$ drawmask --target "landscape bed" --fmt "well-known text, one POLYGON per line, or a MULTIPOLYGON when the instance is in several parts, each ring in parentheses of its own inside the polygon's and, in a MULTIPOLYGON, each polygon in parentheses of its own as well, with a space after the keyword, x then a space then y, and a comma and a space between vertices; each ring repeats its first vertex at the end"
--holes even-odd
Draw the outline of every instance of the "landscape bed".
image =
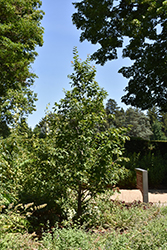
MULTIPOLYGON (((29 249, 36 250, 44 250, 49 249, 60 250, 93 250, 98 249, 104 250, 111 249, 109 250, 126 249, 167 249, 167 207, 165 206, 160 207, 151 203, 146 204, 139 201, 135 201, 132 203, 127 203, 116 200, 111 200, 109 191, 103 194, 102 194, 92 201, 90 203, 85 213, 82 218, 82 226, 76 222, 74 223, 70 220, 62 222, 62 225, 58 224, 51 228, 48 223, 47 228, 40 238, 35 233, 31 234, 28 234, 28 228, 25 227, 21 229, 18 222, 18 227, 8 228, 8 224, 1 225, 0 234, 0 249, 4 250, 7 249, 20 249, 25 250, 29 249)), ((6 214, 4 216, 8 216, 8 222, 12 217, 12 213, 6 214)), ((1 222, 2 224, 4 214, 1 212, 1 222)))

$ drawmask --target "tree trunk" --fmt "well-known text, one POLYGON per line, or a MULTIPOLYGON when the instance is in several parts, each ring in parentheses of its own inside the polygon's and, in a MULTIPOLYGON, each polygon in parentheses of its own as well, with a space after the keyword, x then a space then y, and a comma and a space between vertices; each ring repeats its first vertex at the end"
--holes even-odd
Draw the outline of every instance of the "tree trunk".
POLYGON ((82 202, 81 197, 82 199, 81 185, 79 185, 78 196, 78 203, 77 216, 78 220, 82 214, 82 202))

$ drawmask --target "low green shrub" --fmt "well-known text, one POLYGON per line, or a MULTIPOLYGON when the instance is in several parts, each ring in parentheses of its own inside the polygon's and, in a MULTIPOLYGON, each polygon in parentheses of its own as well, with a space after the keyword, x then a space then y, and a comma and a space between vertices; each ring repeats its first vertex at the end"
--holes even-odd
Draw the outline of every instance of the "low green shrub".
POLYGON ((67 217, 63 209, 66 197, 66 186, 62 183, 58 177, 60 174, 60 170, 55 164, 54 156, 55 150, 53 145, 49 141, 33 137, 29 139, 24 135, 19 135, 13 132, 8 138, 0 140, 0 185, 2 190, 0 190, 0 205, 5 202, 18 204, 19 203, 25 204, 34 202, 34 205, 37 207, 43 204, 47 203, 47 207, 42 210, 35 211, 29 220, 31 222, 33 230, 38 230, 38 228, 45 224, 48 220, 52 221, 54 226, 56 221, 60 221, 67 217))
POLYGON ((5 250, 7 249, 12 250, 18 249, 23 250, 81 250, 94 250, 98 249, 105 250, 123 250, 127 249, 134 250, 167 250, 167 207, 159 207, 152 204, 151 203, 147 204, 137 201, 131 203, 127 203, 115 200, 111 200, 110 192, 106 192, 98 196, 93 200, 91 202, 88 207, 87 213, 83 215, 84 222, 82 226, 78 226, 71 221, 67 222, 68 226, 58 224, 54 227, 50 228, 50 225, 44 225, 49 229, 43 233, 42 237, 38 241, 35 235, 28 234, 27 232, 20 233, 12 232, 0 232, 0 249, 5 250))
POLYGON ((6 207, 5 205, 1 205, 0 220, 0 234, 7 233, 21 232, 21 233, 25 232, 28 228, 29 224, 25 214, 21 213, 19 209, 21 206, 22 208, 22 204, 18 204, 17 206, 14 206, 14 204, 10 204, 6 207))
POLYGON ((152 218, 149 216, 154 216, 152 215, 160 212, 157 212, 158 208, 154 206, 150 203, 146 204, 139 201, 135 201, 131 203, 127 203, 116 200, 112 200, 111 197, 110 192, 106 191, 105 193, 100 195, 90 202, 87 211, 83 216, 82 219, 84 223, 85 228, 89 228, 93 230, 93 228, 98 229, 96 228, 111 229, 122 231, 129 230, 139 225, 139 228, 143 220, 145 221, 149 220, 146 218, 152 218))
POLYGON ((114 231, 111 233, 106 237, 106 241, 104 249, 107 250, 125 250, 129 249, 134 250, 157 250, 161 249, 162 250, 166 250, 167 248, 167 229, 166 231, 167 225, 167 217, 159 216, 156 217, 149 222, 143 221, 143 224, 141 223, 139 228, 134 227, 133 230, 128 231, 121 234, 114 231))
POLYGON ((77 249, 88 250, 93 249, 93 238, 91 235, 91 234, 85 232, 84 230, 75 228, 64 228, 60 229, 55 229, 51 231, 53 232, 48 233, 44 233, 42 240, 42 243, 46 249, 53 250, 79 250, 77 249))
POLYGON ((37 249, 44 250, 48 250, 42 244, 35 239, 34 240, 34 236, 27 233, 22 234, 20 233, 6 233, 2 235, 0 235, 0 249, 3 250, 39 250, 37 249))
POLYGON ((29 218, 31 218, 31 221, 34 217, 34 213, 42 209, 47 206, 47 204, 43 204, 39 206, 35 206, 34 203, 24 204, 24 206, 21 202, 21 204, 14 205, 14 203, 8 204, 9 205, 4 205, 6 203, 2 203, 3 200, 0 201, 0 202, 2 205, 0 205, 0 235, 6 233, 24 233, 30 231, 34 232, 33 231, 34 228, 33 228, 31 223, 30 222, 29 218))
POLYGON ((85 219, 87 223, 83 224, 82 228, 72 227, 60 229, 56 228, 49 232, 44 234, 41 242, 47 249, 80 250, 86 250, 84 249, 94 250, 98 249, 105 250, 124 250, 128 249, 133 250, 145 250, 150 249, 154 250, 163 249, 167 249, 167 207, 158 207, 151 204, 145 204, 135 200, 133 203, 126 203, 109 199, 109 193, 106 193, 96 198, 89 206, 89 210, 85 219))

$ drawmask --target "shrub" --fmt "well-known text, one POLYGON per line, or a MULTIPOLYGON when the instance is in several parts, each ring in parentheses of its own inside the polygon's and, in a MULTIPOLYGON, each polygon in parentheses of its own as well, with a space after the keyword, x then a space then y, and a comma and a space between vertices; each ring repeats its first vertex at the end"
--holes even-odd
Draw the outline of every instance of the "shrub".
POLYGON ((49 249, 60 250, 88 250, 86 249, 93 250, 99 249, 108 250, 121 250, 119 249, 141 250, 154 249, 152 250, 167 249, 167 207, 158 207, 151 204, 145 204, 135 200, 133 203, 128 203, 111 200, 111 192, 106 192, 100 195, 93 200, 92 200, 88 207, 87 214, 85 214, 85 223, 81 226, 68 223, 69 226, 63 227, 58 224, 50 230, 50 225, 47 225, 48 230, 44 232, 41 239, 37 241, 34 237, 35 235, 16 233, 0 233, 0 249, 4 250, 8 249, 37 250, 44 250, 49 249))
POLYGON ((116 232, 113 232, 109 234, 108 235, 104 249, 107 250, 125 250, 129 249, 134 250, 150 250, 150 249, 154 250, 163 249, 163 250, 167 249, 167 232, 166 228, 167 226, 167 222, 166 218, 158 216, 151 221, 149 223, 144 221, 143 220, 143 224, 140 224, 140 228, 136 228, 134 227, 131 231, 120 234, 116 232))
POLYGON ((88 250, 93 249, 93 242, 92 238, 94 238, 88 233, 87 233, 81 229, 73 228, 64 228, 60 229, 56 229, 51 231, 53 232, 43 234, 42 243, 46 249, 55 250, 79 250, 77 249, 88 250))
POLYGON ((147 205, 139 201, 135 201, 131 203, 127 203, 111 199, 111 194, 113 194, 107 191, 105 193, 100 195, 90 202, 86 213, 83 215, 84 225, 87 228, 98 228, 113 229, 121 232, 122 231, 130 230, 134 227, 136 227, 141 224, 143 220, 147 220, 147 217, 151 216, 153 214, 157 211, 158 211, 157 207, 152 206, 152 203, 147 204, 147 205))
POLYGON ((41 244, 43 243, 37 242, 38 241, 34 239, 34 236, 27 233, 22 234, 20 233, 5 233, 7 234, 0 235, 0 249, 3 250, 38 250, 36 249, 44 250, 48 250, 41 244))

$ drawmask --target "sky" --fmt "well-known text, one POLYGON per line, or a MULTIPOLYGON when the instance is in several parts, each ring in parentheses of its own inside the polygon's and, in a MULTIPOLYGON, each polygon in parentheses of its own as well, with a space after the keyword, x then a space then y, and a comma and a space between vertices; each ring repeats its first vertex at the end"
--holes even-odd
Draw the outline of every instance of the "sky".
MULTIPOLYGON (((75 25, 73 25, 71 16, 76 11, 72 3, 76 0, 43 0, 42 9, 45 13, 44 17, 41 24, 45 28, 43 39, 44 39, 44 43, 43 47, 37 47, 38 56, 32 66, 33 72, 38 76, 32 88, 34 92, 38 94, 38 100, 36 103, 36 111, 28 117, 28 123, 30 127, 34 128, 45 115, 47 105, 50 104, 49 108, 51 111, 55 102, 59 102, 60 99, 64 98, 64 94, 63 89, 70 90, 69 79, 67 76, 73 72, 71 61, 73 60, 73 48, 76 46, 80 57, 83 61, 87 58, 87 55, 91 54, 99 48, 98 45, 93 45, 87 41, 79 42, 79 39, 81 31, 77 29, 75 25)), ((123 77, 118 71, 122 66, 127 66, 131 64, 130 59, 121 59, 121 51, 118 59, 108 62, 104 66, 96 65, 94 61, 92 64, 97 68, 96 80, 100 87, 104 88, 109 93, 106 101, 111 98, 115 100, 120 107, 127 108, 127 106, 121 102, 121 96, 125 95, 124 88, 126 87, 128 80, 123 77)))

